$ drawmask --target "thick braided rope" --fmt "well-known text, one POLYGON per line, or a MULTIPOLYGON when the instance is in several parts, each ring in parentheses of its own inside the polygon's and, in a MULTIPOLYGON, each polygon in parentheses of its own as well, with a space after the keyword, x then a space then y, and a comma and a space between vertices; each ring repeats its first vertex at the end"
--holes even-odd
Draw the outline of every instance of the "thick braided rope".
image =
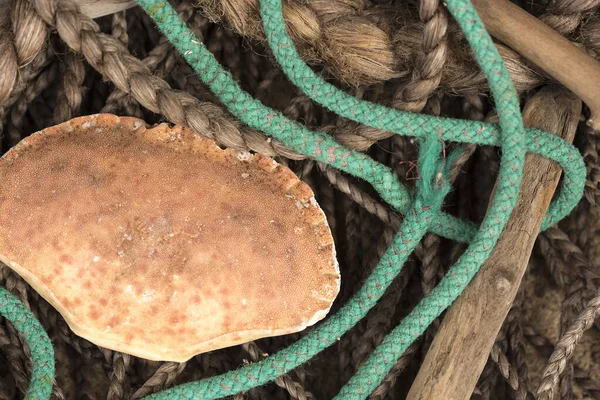
POLYGON ((32 313, 14 296, 4 288, 0 287, 0 314, 7 318, 25 341, 29 347, 33 358, 33 367, 30 385, 24 400, 48 399, 52 391, 52 384, 54 377, 54 351, 49 338, 43 328, 32 313))

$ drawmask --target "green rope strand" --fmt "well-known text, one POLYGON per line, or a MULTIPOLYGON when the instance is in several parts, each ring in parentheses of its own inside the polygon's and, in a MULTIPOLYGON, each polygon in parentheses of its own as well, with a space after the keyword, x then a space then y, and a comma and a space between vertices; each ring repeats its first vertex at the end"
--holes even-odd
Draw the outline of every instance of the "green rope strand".
MULTIPOLYGON (((406 187, 402 185, 390 168, 373 160, 364 154, 343 146, 327 135, 309 130, 308 128, 286 118, 282 113, 265 106, 239 87, 230 74, 222 68, 214 57, 194 36, 177 15, 172 13, 173 9, 168 3, 147 0, 138 2, 152 17, 161 29, 201 78, 239 120, 251 127, 264 132, 276 138, 297 152, 308 155, 317 160, 328 164, 370 183, 383 199, 403 214, 407 213, 411 206, 413 200, 406 187)), ((475 235, 476 227, 473 223, 461 220, 442 212, 437 218, 440 222, 432 226, 431 230, 439 235, 463 242, 469 241, 475 235)))
MULTIPOLYGON (((419 192, 415 201, 415 208, 409 212, 394 239, 393 245, 388 248, 378 265, 360 289, 347 304, 304 337, 288 347, 270 356, 264 360, 218 376, 177 386, 146 397, 147 400, 188 399, 218 399, 268 383, 284 373, 293 369, 302 364, 332 344, 367 314, 374 304, 378 301, 401 270, 406 260, 426 232, 432 216, 438 211, 444 196, 450 187, 444 180, 429 176, 428 179, 423 179, 418 182, 420 188, 429 184, 429 190, 423 190, 419 192), (422 198, 420 193, 433 193, 429 199, 422 198)), ((440 153, 424 152, 418 156, 422 163, 436 165, 435 158, 440 153)))
MULTIPOLYGON (((515 192, 505 192, 495 197, 486 219, 465 253, 440 283, 380 344, 366 362, 343 388, 337 398, 362 398, 374 390, 402 354, 447 307, 459 296, 487 258, 504 226, 509 214, 505 209, 510 200, 516 199, 515 192), (505 199, 495 204, 500 195, 505 199), (495 219, 497 224, 488 224, 495 219)), ((280 0, 262 0, 260 10, 268 42, 277 60, 288 77, 312 99, 336 113, 360 123, 401 134, 407 130, 415 132, 414 136, 432 135, 438 132, 440 138, 455 141, 473 142, 463 121, 431 117, 387 108, 371 103, 357 100, 322 80, 301 60, 288 34, 283 19, 280 0), (421 129, 412 128, 417 124, 421 129)), ((488 79, 500 113, 501 123, 512 124, 512 128, 519 129, 521 124, 518 104, 514 103, 513 87, 502 62, 494 47, 481 47, 482 38, 487 34, 473 9, 450 1, 448 8, 459 23, 475 51, 476 57, 488 79)), ((523 163, 522 159, 515 158, 512 163, 507 162, 509 156, 505 150, 502 161, 506 163, 501 168, 500 183, 506 191, 519 178, 510 170, 523 163)), ((548 226, 553 220, 562 218, 562 203, 553 203, 544 222, 548 226)), ((538 131, 533 138, 533 144, 541 137, 546 140, 555 135, 538 131)), ((519 146, 517 142, 505 134, 502 138, 507 146, 519 146)), ((562 200, 576 204, 571 192, 566 191, 562 200)), ((570 163, 570 158, 562 159, 565 164, 570 163)))
POLYGON ((32 355, 33 363, 32 375, 29 387, 24 400, 48 399, 51 393, 55 367, 54 362, 54 351, 51 342, 43 328, 32 313, 14 296, 4 288, 0 287, 0 314, 4 316, 15 328, 19 334, 25 341, 29 347, 32 355))

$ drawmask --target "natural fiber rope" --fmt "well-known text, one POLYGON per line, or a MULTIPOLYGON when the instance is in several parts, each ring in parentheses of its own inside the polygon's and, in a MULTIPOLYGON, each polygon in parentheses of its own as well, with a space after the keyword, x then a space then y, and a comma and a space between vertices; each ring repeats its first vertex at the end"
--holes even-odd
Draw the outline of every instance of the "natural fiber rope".
MULTIPOLYGON (((381 296, 410 253, 428 229, 454 239, 472 241, 467 251, 438 287, 385 340, 359 372, 341 392, 341 396, 362 398, 370 392, 388 370, 371 366, 378 356, 393 363, 409 344, 426 328, 431 317, 435 318, 460 293, 491 251, 515 203, 526 149, 537 152, 561 162, 565 171, 565 184, 547 216, 545 226, 551 225, 570 212, 580 198, 583 189, 581 157, 574 149, 555 137, 540 131, 528 130, 528 143, 522 143, 523 131, 516 95, 505 68, 481 23, 468 2, 458 0, 450 2, 449 9, 464 31, 490 83, 499 111, 502 136, 497 126, 489 124, 469 124, 440 118, 437 124, 428 124, 431 120, 415 114, 407 114, 394 122, 404 125, 390 131, 429 138, 421 143, 419 192, 414 200, 389 169, 361 154, 344 148, 329 137, 309 131, 302 126, 292 123, 276 112, 263 106, 237 87, 230 75, 224 72, 209 52, 196 41, 168 4, 142 0, 141 2, 202 78, 240 120, 277 138, 295 150, 369 181, 389 203, 406 216, 395 241, 358 294, 343 308, 300 341, 263 361, 224 375, 177 387, 155 396, 161 398, 176 394, 183 398, 196 398, 200 393, 205 398, 217 398, 248 389, 269 381, 307 360, 334 341, 361 318, 381 296), (479 144, 501 144, 503 149, 498 189, 486 218, 475 235, 474 227, 438 212, 449 185, 442 186, 449 162, 443 168, 438 163, 442 143, 437 139, 472 142, 479 144), (424 319, 418 322, 418 312, 424 319), (443 170, 441 179, 436 173, 443 170)), ((367 105, 365 117, 372 117, 369 125, 379 127, 381 115, 374 105, 354 101, 340 112, 367 105)), ((339 102, 344 100, 342 95, 322 92, 339 102)), ((289 39, 282 24, 283 39, 289 39)), ((320 90, 327 87, 318 81, 320 90)), ((454 152, 448 159, 458 156, 454 152)))
MULTIPOLYGON (((322 66, 341 80, 357 86, 384 82, 399 77, 410 76, 422 49, 422 31, 427 29, 422 24, 411 23, 411 19, 398 18, 398 14, 415 16, 418 1, 395 2, 391 7, 385 2, 326 0, 286 1, 283 8, 286 22, 290 28, 290 33, 303 57, 322 66)), ((460 33, 450 25, 449 39, 461 43, 458 47, 449 46, 446 64, 439 90, 454 94, 484 94, 488 88, 484 77, 463 44, 460 33)), ((197 0, 204 14, 213 20, 226 25, 241 35, 254 39, 263 39, 258 16, 258 0, 197 0)), ((562 33, 572 32, 584 21, 594 15, 593 10, 600 2, 596 0, 542 0, 534 2, 545 5, 541 19, 562 33), (567 24, 569 29, 560 29, 567 24)), ((518 92, 528 91, 547 83, 547 77, 541 75, 516 53, 499 42, 497 46, 506 63, 518 92)), ((584 37, 588 33, 585 24, 579 30, 584 37)), ((524 7, 535 1, 522 2, 524 7)))

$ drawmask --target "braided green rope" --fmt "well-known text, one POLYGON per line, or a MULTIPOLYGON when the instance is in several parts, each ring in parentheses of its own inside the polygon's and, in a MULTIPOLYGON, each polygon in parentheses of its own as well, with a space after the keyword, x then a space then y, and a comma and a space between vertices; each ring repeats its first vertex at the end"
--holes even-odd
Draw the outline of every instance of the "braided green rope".
MULTIPOLYGON (((181 398, 200 397, 210 399, 227 396, 267 382, 306 361, 333 342, 365 315, 381 296, 401 268, 403 262, 427 229, 450 228, 442 231, 452 237, 457 236, 441 217, 438 202, 420 192, 413 203, 404 188, 390 170, 366 157, 343 147, 327 136, 314 132, 286 119, 278 112, 266 107, 241 90, 207 50, 180 21, 170 5, 150 0, 138 0, 141 4, 204 81, 236 117, 250 126, 277 138, 293 149, 369 181, 385 200, 404 214, 412 202, 413 209, 407 215, 392 245, 363 287, 339 312, 331 316, 301 340, 261 362, 215 377, 177 387, 150 397, 160 399, 176 395, 181 398)), ((368 125, 389 129, 402 134, 411 134, 423 130, 421 136, 501 145, 503 150, 498 187, 487 216, 464 255, 440 284, 384 341, 359 372, 339 394, 344 398, 363 398, 374 388, 404 350, 461 292, 491 252, 516 202, 526 148, 517 97, 506 69, 482 24, 469 2, 456 0, 449 9, 461 25, 489 82, 498 108, 502 133, 488 125, 439 119, 435 121, 415 114, 393 115, 385 122, 381 113, 373 112, 374 106, 352 99, 352 104, 343 103, 349 99, 326 87, 322 81, 314 80, 310 85, 315 97, 324 102, 329 96, 331 109, 355 116, 357 108, 367 107, 362 114, 370 119, 368 125), (481 140, 472 137, 482 136, 481 140)), ((554 206, 546 225, 569 212, 581 195, 583 186, 581 168, 574 171, 578 154, 570 148, 568 159, 564 157, 564 145, 556 155, 577 180, 567 179, 558 202, 554 206)), ((283 59, 299 59, 281 21, 281 4, 277 1, 265 0, 262 4, 263 17, 271 15, 274 26, 267 26, 267 34, 274 52, 279 54, 283 48, 291 51, 283 59)), ((538 131, 533 138, 553 141, 547 134, 538 131)), ((425 191, 431 197, 436 191, 425 191)), ((420 190, 427 186, 420 183, 420 190)))
POLYGON ((4 288, 0 287, 0 314, 10 321, 17 331, 24 339, 30 349, 33 360, 33 367, 30 385, 24 400, 48 399, 52 390, 52 384, 54 377, 54 351, 51 342, 43 328, 32 313, 14 296, 4 288))
MULTIPOLYGON (((421 177, 417 184, 418 192, 414 199, 389 168, 374 161, 365 155, 345 148, 328 136, 310 130, 285 118, 281 113, 266 107, 241 90, 203 45, 197 42, 169 4, 155 0, 138 1, 211 89, 241 121, 278 139, 295 150, 370 182, 383 198, 406 217, 392 244, 358 293, 339 311, 328 318, 301 340, 262 361, 228 373, 193 383, 181 385, 149 397, 153 399, 181 398, 186 399, 214 399, 234 394, 268 382, 303 363, 333 343, 367 314, 400 271, 405 260, 428 230, 455 240, 471 242, 469 248, 442 281, 384 341, 339 394, 338 398, 364 398, 373 390, 401 354, 423 331, 462 291, 491 252, 516 201, 526 149, 559 162, 564 170, 563 184, 544 221, 543 230, 567 215, 581 198, 585 181, 585 169, 581 156, 572 146, 553 135, 537 130, 523 130, 516 94, 504 65, 483 26, 468 0, 449 0, 448 8, 462 28, 488 80, 495 99, 500 119, 499 125, 437 118, 393 110, 371 103, 359 101, 322 81, 299 58, 283 24, 280 0, 262 0, 261 10, 269 43, 279 62, 292 81, 316 101, 341 115, 370 126, 420 138, 419 166, 421 177), (497 190, 485 220, 479 228, 441 212, 440 207, 448 190, 447 169, 458 153, 453 153, 443 164, 440 159, 441 140, 501 146, 503 153, 497 190)), ((45 334, 31 313, 14 298, 4 297, 12 303, 2 302, 1 311, 28 340, 35 361, 29 398, 47 399, 50 393, 53 370, 52 348, 45 334)))

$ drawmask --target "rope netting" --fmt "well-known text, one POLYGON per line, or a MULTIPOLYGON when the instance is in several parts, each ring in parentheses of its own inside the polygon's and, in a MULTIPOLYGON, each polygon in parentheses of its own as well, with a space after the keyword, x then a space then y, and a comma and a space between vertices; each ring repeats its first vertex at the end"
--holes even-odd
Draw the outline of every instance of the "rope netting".
MULTIPOLYGON (((439 117, 397 110, 359 99, 340 90, 313 72, 299 55, 286 27, 280 0, 260 0, 260 12, 269 47, 285 74, 306 96, 337 115, 367 126, 414 138, 419 148, 418 165, 419 176, 415 193, 406 187, 391 168, 358 151, 345 146, 330 135, 310 129, 285 117, 281 112, 266 106, 242 89, 180 17, 171 4, 157 0, 137 0, 200 78, 238 120, 278 141, 293 151, 369 183, 382 199, 404 217, 390 245, 361 287, 342 307, 293 344, 263 359, 223 374, 176 386, 148 397, 152 399, 216 399, 246 391, 274 380, 306 362, 337 341, 361 320, 378 302, 401 272, 407 260, 428 231, 455 241, 468 243, 468 247, 442 279, 383 340, 341 390, 336 398, 365 398, 374 391, 397 361, 431 324, 462 292, 491 253, 516 203, 526 152, 535 153, 559 162, 564 172, 561 188, 544 219, 542 230, 546 230, 567 216, 579 204, 586 182, 586 169, 581 154, 574 146, 550 133, 523 127, 518 96, 505 64, 470 2, 466 0, 449 0, 446 7, 460 27, 472 49, 476 60, 487 79, 495 103, 499 122, 493 123, 439 117), (497 189, 480 226, 456 217, 442 210, 445 197, 452 188, 450 170, 466 150, 461 146, 446 154, 447 143, 460 143, 500 147, 501 153, 497 189)), ((32 313, 5 289, 1 289, 1 311, 25 339, 33 355, 34 367, 28 398, 48 398, 51 392, 54 369, 52 344, 32 313)))

